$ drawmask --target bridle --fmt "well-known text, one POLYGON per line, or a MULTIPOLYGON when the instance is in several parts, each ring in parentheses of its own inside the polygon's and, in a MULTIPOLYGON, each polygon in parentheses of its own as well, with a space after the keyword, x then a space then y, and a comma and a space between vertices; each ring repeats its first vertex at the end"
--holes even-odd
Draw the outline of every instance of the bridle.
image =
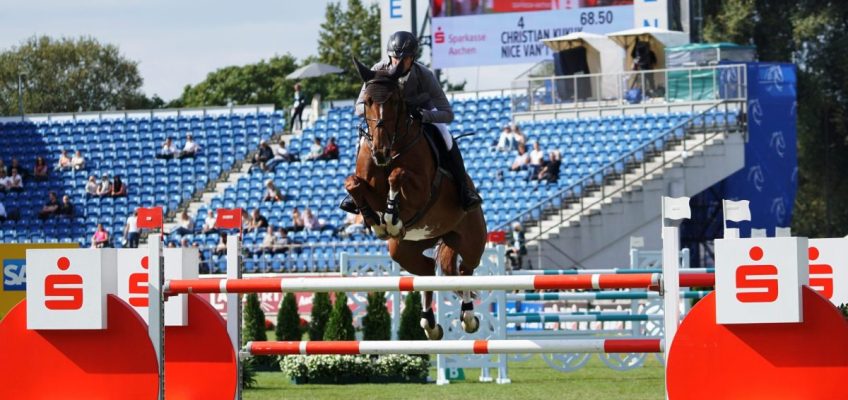
MULTIPOLYGON (((390 157, 384 165, 380 165, 376 158, 373 137, 370 131, 369 121, 373 123, 375 128, 383 128, 385 131, 385 122, 381 113, 380 118, 370 118, 364 116, 358 127, 359 137, 365 139, 371 154, 372 161, 379 167, 388 168, 392 162, 400 157, 421 139, 423 132, 423 126, 420 125, 415 138, 399 149, 395 150, 395 145, 403 140, 410 132, 413 123, 413 119, 410 115, 406 120, 406 128, 401 135, 397 127, 400 126, 402 113, 398 112, 395 119, 395 130, 389 137, 389 144, 388 148, 390 157)), ((366 89, 369 85, 376 84, 393 84, 394 88, 393 93, 389 98, 396 97, 402 102, 400 87, 397 83, 383 79, 373 79, 366 82, 366 89)))

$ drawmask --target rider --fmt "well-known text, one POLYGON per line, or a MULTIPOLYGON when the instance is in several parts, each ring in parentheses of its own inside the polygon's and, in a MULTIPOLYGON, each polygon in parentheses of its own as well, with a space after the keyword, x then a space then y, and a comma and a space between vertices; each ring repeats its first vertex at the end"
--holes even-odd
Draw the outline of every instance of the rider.
MULTIPOLYGON (((405 71, 399 82, 408 111, 414 118, 420 119, 422 123, 449 123, 453 121, 454 115, 452 108, 446 96, 434 74, 424 65, 414 61, 417 55, 419 45, 416 36, 409 32, 399 31, 391 35, 387 45, 387 52, 389 56, 389 61, 381 61, 373 66, 371 70, 386 70, 397 65, 405 71)), ((463 160, 458 147, 456 143, 445 143, 450 149, 448 153, 447 166, 453 176, 456 183, 462 208, 468 212, 481 204, 482 200, 477 192, 468 184, 463 160)), ((364 106, 365 84, 363 86, 355 106, 356 116, 363 116, 365 111, 364 106)), ((350 213, 357 213, 356 206, 349 195, 340 203, 340 208, 350 213)))

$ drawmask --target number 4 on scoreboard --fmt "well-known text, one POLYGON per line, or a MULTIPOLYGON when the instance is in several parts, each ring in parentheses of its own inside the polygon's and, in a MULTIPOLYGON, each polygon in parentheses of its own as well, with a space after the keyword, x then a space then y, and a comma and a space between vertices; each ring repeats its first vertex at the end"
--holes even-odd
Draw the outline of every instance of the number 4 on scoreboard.
POLYGON ((517 26, 522 29, 524 29, 525 25, 524 24, 523 16, 519 18, 517 26))

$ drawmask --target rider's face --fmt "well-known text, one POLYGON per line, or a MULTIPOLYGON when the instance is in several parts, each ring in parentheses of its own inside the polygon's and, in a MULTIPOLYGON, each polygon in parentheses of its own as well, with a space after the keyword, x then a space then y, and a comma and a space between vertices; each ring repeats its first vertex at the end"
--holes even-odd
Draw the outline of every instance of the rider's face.
POLYGON ((391 62, 392 66, 396 66, 400 63, 402 63, 402 67, 404 72, 408 71, 411 67, 413 61, 411 56, 406 56, 401 59, 394 57, 390 57, 391 62))

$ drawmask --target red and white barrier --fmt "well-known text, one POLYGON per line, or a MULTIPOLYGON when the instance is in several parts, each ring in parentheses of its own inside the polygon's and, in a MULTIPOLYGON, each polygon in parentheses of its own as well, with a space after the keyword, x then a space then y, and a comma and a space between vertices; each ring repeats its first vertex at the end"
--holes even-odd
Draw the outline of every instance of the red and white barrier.
POLYGON ((302 354, 307 355, 330 354, 499 354, 550 353, 661 353, 663 347, 661 339, 560 339, 558 340, 488 340, 424 341, 295 341, 273 342, 248 342, 243 349, 250 355, 285 355, 302 354))

